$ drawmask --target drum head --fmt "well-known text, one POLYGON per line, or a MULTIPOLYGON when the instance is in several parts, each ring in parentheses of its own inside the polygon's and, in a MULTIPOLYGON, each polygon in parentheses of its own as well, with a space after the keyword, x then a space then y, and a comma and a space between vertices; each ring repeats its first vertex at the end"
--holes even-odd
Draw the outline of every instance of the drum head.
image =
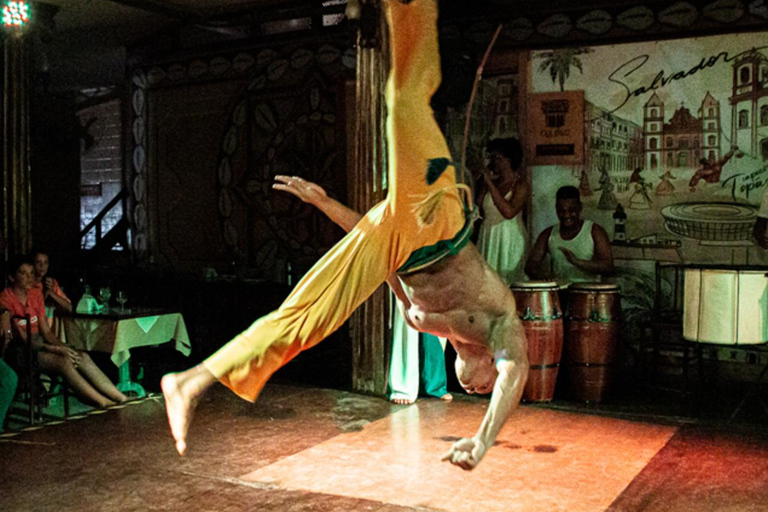
POLYGON ((612 283, 590 282, 577 282, 571 284, 569 288, 570 292, 618 292, 621 288, 616 284, 612 283))
POLYGON ((552 289, 560 289, 559 285, 553 281, 527 281, 523 282, 516 282, 511 284, 510 287, 513 290, 529 290, 552 289))

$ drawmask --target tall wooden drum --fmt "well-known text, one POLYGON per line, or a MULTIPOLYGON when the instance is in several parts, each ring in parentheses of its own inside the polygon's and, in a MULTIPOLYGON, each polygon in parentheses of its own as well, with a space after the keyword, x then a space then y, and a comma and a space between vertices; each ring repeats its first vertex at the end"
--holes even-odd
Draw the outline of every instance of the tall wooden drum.
POLYGON ((565 350, 568 369, 568 381, 571 395, 574 399, 586 402, 603 402, 609 394, 615 375, 619 352, 618 340, 621 313, 620 290, 617 285, 605 283, 572 283, 569 288, 569 301, 567 317, 565 350))
POLYGON ((554 282, 532 282, 513 283, 511 289, 515 298, 518 315, 522 322, 526 334, 528 346, 529 374, 522 397, 526 402, 542 402, 551 401, 553 397, 561 359, 563 344, 563 317, 558 296, 558 285, 554 282))

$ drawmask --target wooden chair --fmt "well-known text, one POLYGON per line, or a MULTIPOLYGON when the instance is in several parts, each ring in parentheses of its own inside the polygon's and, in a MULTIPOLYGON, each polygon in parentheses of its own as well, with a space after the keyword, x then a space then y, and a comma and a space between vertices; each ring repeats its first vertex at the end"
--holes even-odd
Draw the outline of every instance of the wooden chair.
POLYGON ((17 347, 15 361, 6 361, 12 366, 19 376, 17 392, 17 397, 23 397, 20 401, 24 402, 27 406, 28 423, 33 426, 36 421, 41 421, 46 416, 43 411, 44 406, 48 405, 51 399, 57 396, 62 396, 64 408, 64 418, 69 417, 69 389, 63 378, 59 376, 50 376, 40 372, 37 361, 37 355, 34 350, 31 342, 32 336, 30 314, 25 316, 13 316, 11 320, 25 320, 27 340, 14 340, 17 347), (23 353, 22 362, 18 356, 23 353), (26 347, 20 348, 21 343, 26 347))

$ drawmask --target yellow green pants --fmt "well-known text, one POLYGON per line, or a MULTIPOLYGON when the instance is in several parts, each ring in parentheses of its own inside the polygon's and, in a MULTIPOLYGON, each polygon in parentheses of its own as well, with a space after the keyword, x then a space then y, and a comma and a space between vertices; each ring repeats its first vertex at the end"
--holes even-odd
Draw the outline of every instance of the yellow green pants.
POLYGON ((438 158, 450 159, 450 152, 430 108, 430 99, 440 83, 440 63, 437 36, 437 0, 417 0, 407 5, 387 1, 391 55, 391 69, 386 89, 389 174, 388 197, 370 210, 350 232, 312 267, 277 310, 261 318, 205 361, 204 366, 220 381, 244 399, 254 401, 270 376, 300 352, 313 346, 339 328, 359 305, 365 300, 393 273, 404 264, 413 251, 453 237, 464 225, 463 205, 455 186, 455 173, 450 168, 429 186, 426 180, 428 160, 438 158), (450 189, 438 206, 432 222, 425 226, 420 225, 415 214, 416 205, 432 192, 444 188, 450 189))

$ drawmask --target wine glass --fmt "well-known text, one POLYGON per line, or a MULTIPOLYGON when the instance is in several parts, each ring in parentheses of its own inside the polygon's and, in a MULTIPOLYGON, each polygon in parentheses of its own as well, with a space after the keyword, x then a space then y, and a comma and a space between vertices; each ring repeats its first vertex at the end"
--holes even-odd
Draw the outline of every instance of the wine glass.
POLYGON ((116 299, 117 301, 120 305, 120 311, 122 314, 125 310, 125 303, 128 301, 127 296, 125 292, 121 290, 120 292, 119 290, 116 299))
POLYGON ((108 310, 108 303, 111 296, 111 291, 109 287, 102 287, 99 291, 99 296, 102 302, 105 311, 108 310))

